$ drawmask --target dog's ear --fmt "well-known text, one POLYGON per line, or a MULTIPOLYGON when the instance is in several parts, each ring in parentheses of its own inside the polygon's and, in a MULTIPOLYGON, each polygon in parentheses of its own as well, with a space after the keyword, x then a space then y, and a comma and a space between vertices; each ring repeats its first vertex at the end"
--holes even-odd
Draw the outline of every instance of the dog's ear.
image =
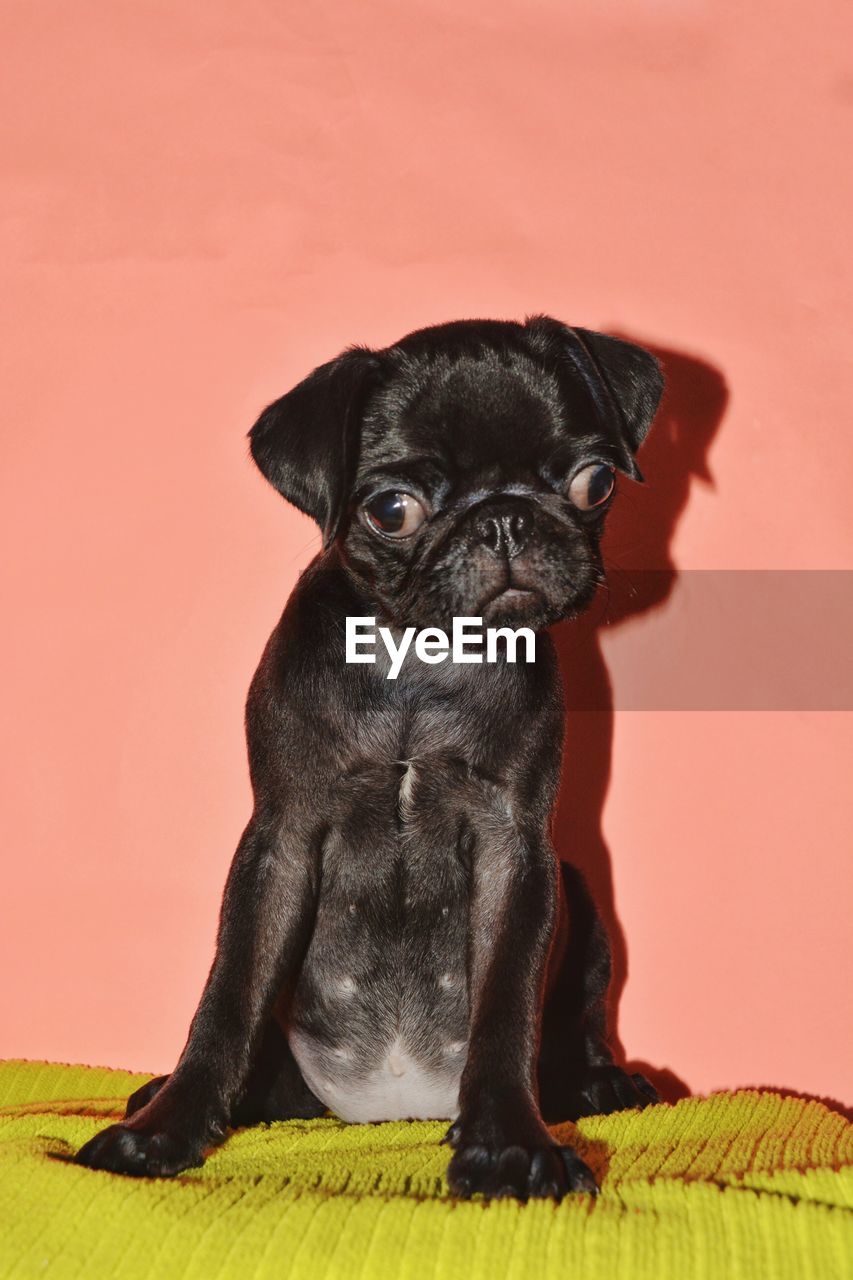
POLYGON ((541 350, 543 342, 549 355, 557 355, 569 360, 583 381, 595 405, 602 428, 609 437, 622 446, 623 469, 636 480, 643 479, 633 457, 650 429, 662 395, 664 380, 659 362, 651 353, 637 344, 582 328, 572 328, 545 315, 527 318, 526 324, 541 350))
POLYGON ((358 454, 361 418, 366 399, 380 365, 378 355, 367 347, 351 346, 333 360, 321 365, 293 389, 265 409, 249 433, 251 455, 264 476, 290 502, 321 525, 324 547, 329 545, 338 532, 346 507, 358 454))
POLYGON ((659 362, 649 351, 639 345, 597 332, 575 328, 574 333, 588 350, 621 413, 627 438, 633 452, 637 451, 648 433, 660 402, 664 387, 664 378, 659 362))

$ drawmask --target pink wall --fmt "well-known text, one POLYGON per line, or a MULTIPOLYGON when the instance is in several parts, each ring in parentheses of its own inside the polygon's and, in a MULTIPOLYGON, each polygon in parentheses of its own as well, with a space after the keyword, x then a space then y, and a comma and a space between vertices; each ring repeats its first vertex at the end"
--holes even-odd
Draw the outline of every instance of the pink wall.
MULTIPOLYGON (((385 345, 415 326, 470 315, 516 318, 540 309, 589 327, 616 328, 669 351, 676 398, 648 458, 648 491, 631 493, 611 547, 622 563, 713 569, 853 569, 851 301, 851 9, 839 0, 797 4, 644 0, 292 3, 6 2, 3 95, 3 573, 2 950, 0 1053, 167 1070, 179 1050, 209 962, 222 879, 250 806, 242 730, 243 698, 258 655, 297 574, 319 544, 314 529, 267 489, 248 461, 244 434, 259 407, 352 340, 385 345)), ((573 721, 581 781, 605 796, 602 834, 588 803, 576 837, 621 928, 630 961, 618 1028, 629 1056, 671 1071, 695 1090, 764 1083, 850 1099, 849 987, 851 715, 840 711, 616 711, 607 789, 608 714, 587 711, 573 721)), ((603 642, 618 706, 628 644, 665 627, 667 602, 614 627, 603 642)))

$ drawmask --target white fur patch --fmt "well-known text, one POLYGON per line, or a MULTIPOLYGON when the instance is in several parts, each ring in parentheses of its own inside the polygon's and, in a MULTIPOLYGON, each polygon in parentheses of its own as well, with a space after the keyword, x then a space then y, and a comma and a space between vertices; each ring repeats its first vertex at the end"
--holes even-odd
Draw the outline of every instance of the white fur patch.
POLYGON ((401 813, 405 816, 412 802, 415 783, 415 760, 398 762, 406 767, 399 784, 399 801, 401 813))
POLYGON ((398 1038, 390 1045, 380 1065, 361 1079, 344 1078, 336 1073, 329 1063, 330 1055, 310 1036, 292 1027, 289 1036, 290 1047, 308 1085, 321 1102, 344 1121, 357 1123, 404 1119, 453 1119, 458 1113, 458 1092, 462 1063, 439 1076, 428 1073, 410 1054, 398 1038))

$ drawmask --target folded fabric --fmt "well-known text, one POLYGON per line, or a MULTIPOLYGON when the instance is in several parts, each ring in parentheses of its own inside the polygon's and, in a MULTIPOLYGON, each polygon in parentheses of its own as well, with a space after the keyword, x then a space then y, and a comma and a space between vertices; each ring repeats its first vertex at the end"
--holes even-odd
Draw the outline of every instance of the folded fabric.
POLYGON ((121 1117, 126 1096, 148 1077, 123 1071, 12 1061, 0 1064, 0 1276, 133 1280, 295 1278, 486 1280, 495 1277, 580 1280, 738 1280, 751 1277, 825 1280, 853 1276, 853 1125, 818 1102, 750 1090, 586 1120, 554 1130, 574 1143, 602 1183, 598 1200, 575 1195, 561 1202, 455 1201, 443 1180, 449 1151, 438 1143, 447 1125, 431 1122, 348 1125, 332 1118, 286 1122, 237 1131, 203 1165, 172 1179, 131 1179, 75 1166, 67 1158, 99 1128, 121 1117))

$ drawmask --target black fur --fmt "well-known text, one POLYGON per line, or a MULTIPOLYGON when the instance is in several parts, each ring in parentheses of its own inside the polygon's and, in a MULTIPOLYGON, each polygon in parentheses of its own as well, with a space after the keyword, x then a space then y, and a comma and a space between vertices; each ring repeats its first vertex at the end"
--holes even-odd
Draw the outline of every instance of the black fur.
POLYGON ((301 577, 254 675, 247 706, 247 736, 255 808, 238 848, 225 889, 215 961, 178 1066, 132 1095, 124 1122, 99 1133, 76 1156, 82 1164, 129 1174, 169 1175, 199 1162, 230 1125, 321 1114, 330 1100, 356 1098, 367 1119, 395 1048, 448 1105, 451 1189, 458 1195, 560 1196, 568 1190, 596 1191, 591 1173, 574 1152, 555 1143, 544 1122, 648 1103, 655 1091, 614 1065, 606 1037, 604 1003, 610 974, 608 942, 579 874, 558 864, 549 833, 561 759, 564 704, 547 625, 585 609, 603 576, 598 543, 609 502, 584 512, 566 496, 577 470, 597 462, 638 478, 634 454, 650 426, 663 387, 658 365, 641 347, 539 316, 525 322, 465 321, 419 330, 381 352, 351 347, 266 410, 250 433, 252 454, 267 479, 322 527, 325 547, 301 577), (376 665, 344 664, 345 617, 373 616, 397 635, 407 626, 449 626, 454 615, 481 616, 488 625, 537 628, 537 662, 428 666, 412 658, 391 681, 379 646, 376 665), (429 517, 411 537, 399 541, 378 534, 365 517, 365 504, 387 489, 414 495, 429 517))

